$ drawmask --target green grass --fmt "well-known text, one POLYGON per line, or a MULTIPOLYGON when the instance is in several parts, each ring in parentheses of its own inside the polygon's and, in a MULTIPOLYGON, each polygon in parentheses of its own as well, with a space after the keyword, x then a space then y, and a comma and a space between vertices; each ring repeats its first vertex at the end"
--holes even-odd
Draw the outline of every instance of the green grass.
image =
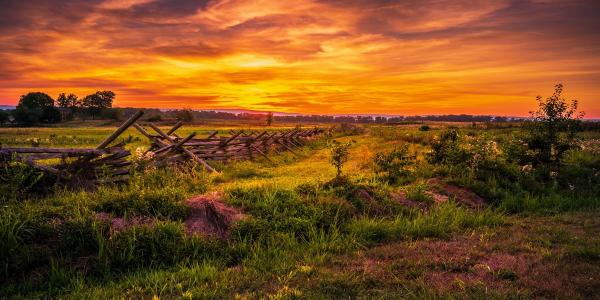
MULTIPOLYGON (((407 262, 387 266, 396 276, 379 278, 368 271, 329 267, 337 259, 397 243, 415 243, 432 240, 449 243, 458 237, 478 235, 503 231, 512 224, 539 214, 562 216, 570 211, 595 211, 600 205, 595 189, 567 191, 558 179, 554 185, 534 189, 533 178, 519 173, 514 181, 503 179, 508 173, 489 173, 482 179, 469 172, 454 173, 454 168, 429 164, 425 158, 431 143, 446 124, 430 124, 431 131, 419 131, 419 124, 394 127, 369 126, 365 134, 349 136, 339 132, 339 141, 354 140, 349 161, 341 168, 348 181, 332 182, 336 170, 329 164, 329 150, 323 140, 310 142, 295 155, 288 153, 272 156, 272 162, 263 159, 220 165, 221 175, 208 174, 198 167, 135 170, 128 185, 104 185, 93 191, 66 190, 57 186, 46 194, 18 188, 29 174, 22 170, 3 179, 0 217, 0 298, 65 298, 69 299, 150 298, 154 296, 168 299, 257 298, 289 299, 298 298, 419 298, 490 298, 518 297, 529 287, 513 286, 503 291, 490 290, 475 282, 449 281, 450 292, 429 287, 423 280, 426 268, 407 262), (187 235, 183 223, 188 215, 185 200, 195 195, 216 191, 223 194, 223 201, 242 210, 248 216, 234 226, 228 240, 187 235), (406 182, 391 184, 375 174, 373 159, 375 153, 393 149, 405 143, 416 156, 414 171, 406 182), (488 208, 473 210, 453 201, 437 205, 427 193, 426 179, 443 176, 447 181, 469 188, 490 200, 488 208), (428 211, 422 211, 401 205, 392 195, 404 189, 407 199, 429 203, 428 211), (118 231, 112 230, 110 218, 137 221, 118 231)), ((0 129, 0 143, 8 146, 94 147, 114 129, 109 127, 83 127, 73 125, 69 128, 0 129)), ((532 247, 550 248, 553 243, 564 243, 557 257, 593 264, 598 261, 598 243, 564 240, 557 236, 548 241, 532 242, 532 247)), ((578 172, 592 176, 597 157, 585 152, 570 155, 566 180, 580 180, 578 172)), ((519 128, 486 129, 479 128, 462 129, 470 134, 491 136, 504 141, 519 128)), ((517 284, 522 275, 509 268, 496 270, 492 277, 517 284)), ((147 146, 147 141, 129 129, 123 136, 129 149, 147 146)), ((214 129, 212 125, 198 125, 181 130, 182 136, 193 130, 205 134, 214 129)), ((444 271, 463 270, 464 266, 449 262, 436 265, 444 271)), ((497 172, 521 172, 514 165, 497 172)), ((580 187, 586 182, 572 181, 580 187)), ((596 226, 587 229, 597 233, 596 226)))

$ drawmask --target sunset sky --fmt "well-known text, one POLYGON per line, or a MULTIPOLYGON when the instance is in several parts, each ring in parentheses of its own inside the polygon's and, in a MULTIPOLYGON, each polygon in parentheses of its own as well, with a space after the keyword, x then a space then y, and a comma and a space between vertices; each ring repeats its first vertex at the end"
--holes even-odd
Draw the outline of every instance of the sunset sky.
POLYGON ((179 0, 0 0, 0 104, 14 105, 23 93, 41 91, 56 97, 61 91, 82 96, 98 90, 112 89, 117 95, 115 106, 174 108, 234 108, 304 113, 367 113, 408 115, 462 113, 524 116, 536 106, 535 95, 551 95, 554 83, 563 82, 567 98, 577 98, 587 117, 600 119, 600 1, 557 1, 553 0, 495 1, 438 0, 434 1, 336 0, 207 0, 201 1, 179 0))

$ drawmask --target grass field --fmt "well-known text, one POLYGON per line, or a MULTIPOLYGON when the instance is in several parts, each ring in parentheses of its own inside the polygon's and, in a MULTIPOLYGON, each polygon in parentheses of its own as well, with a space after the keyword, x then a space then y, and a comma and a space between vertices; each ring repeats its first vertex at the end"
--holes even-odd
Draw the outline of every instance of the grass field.
MULTIPOLYGON (((58 187, 45 197, 14 191, 20 182, 12 178, 4 178, 0 214, 0 298, 135 299, 189 299, 236 298, 242 299, 479 298, 595 298, 600 292, 600 200, 598 190, 598 150, 592 146, 567 153, 562 172, 549 182, 542 184, 506 156, 508 142, 522 130, 518 127, 496 128, 467 124, 458 129, 464 147, 473 153, 468 165, 436 164, 427 159, 434 143, 451 124, 438 123, 423 131, 420 125, 367 126, 362 133, 341 131, 311 142, 300 151, 301 157, 286 153, 272 157, 273 163, 261 159, 216 166, 222 174, 208 174, 198 167, 136 169, 129 184, 118 186, 106 185, 92 191, 64 190, 58 187), (225 238, 190 233, 187 226, 193 213, 187 200, 200 194, 246 215, 230 227, 225 238), (376 158, 404 145, 411 157, 403 174, 396 177, 380 169, 376 158), (352 141, 343 171, 346 179, 336 183, 328 140, 352 141)), ((88 147, 97 145, 115 128, 105 126, 85 127, 75 124, 64 128, 0 128, 0 144, 10 146, 88 147)), ((149 145, 146 139, 129 129, 121 138, 130 150, 149 145)), ((180 133, 195 131, 204 136, 211 130, 233 128, 229 123, 187 126, 180 133)), ((600 132, 583 132, 580 136, 595 146, 600 132)), ((234 127, 257 128, 254 124, 234 127)))

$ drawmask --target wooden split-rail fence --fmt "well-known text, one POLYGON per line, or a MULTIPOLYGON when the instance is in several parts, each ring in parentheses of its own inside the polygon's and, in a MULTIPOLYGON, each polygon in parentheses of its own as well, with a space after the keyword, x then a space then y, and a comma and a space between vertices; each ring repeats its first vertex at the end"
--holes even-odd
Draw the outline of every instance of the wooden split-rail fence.
POLYGON ((296 128, 282 131, 261 131, 231 130, 221 133, 214 131, 204 138, 199 138, 195 132, 183 137, 175 132, 184 124, 180 122, 165 132, 153 123, 141 124, 132 124, 136 129, 151 141, 151 146, 145 153, 150 153, 156 165, 166 165, 192 161, 202 165, 209 171, 217 172, 208 162, 240 160, 253 160, 260 157, 272 162, 268 155, 274 153, 289 152, 297 156, 301 156, 294 150, 305 145, 306 141, 325 131, 321 128, 305 129, 296 128), (148 127, 155 133, 149 133, 148 127))
POLYGON ((296 149, 305 145, 306 141, 311 139, 324 132, 323 128, 303 129, 297 128, 281 131, 258 131, 232 130, 225 132, 212 131, 207 137, 199 138, 195 132, 183 137, 175 133, 184 124, 180 122, 165 132, 153 123, 137 123, 143 114, 140 110, 128 119, 114 132, 95 148, 52 148, 36 147, 30 148, 0 147, 0 166, 5 166, 12 161, 18 161, 70 185, 85 185, 109 182, 123 182, 128 180, 131 161, 126 158, 132 153, 123 147, 123 143, 110 146, 123 132, 132 126, 151 141, 151 146, 145 151, 152 163, 158 166, 170 165, 190 162, 199 164, 209 171, 217 172, 210 163, 219 161, 224 162, 235 160, 253 160, 261 156, 271 162, 269 155, 273 153, 289 152, 298 156, 296 149), (154 132, 149 132, 148 127, 154 132))

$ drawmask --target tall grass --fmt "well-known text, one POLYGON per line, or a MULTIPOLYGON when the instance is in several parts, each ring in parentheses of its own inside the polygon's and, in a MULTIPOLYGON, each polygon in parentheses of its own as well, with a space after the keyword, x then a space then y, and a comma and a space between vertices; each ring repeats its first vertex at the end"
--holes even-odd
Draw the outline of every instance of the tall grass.
POLYGON ((426 213, 419 213, 413 216, 399 216, 392 220, 388 220, 381 218, 359 218, 352 221, 348 226, 348 232, 359 240, 369 244, 395 240, 424 238, 427 237, 437 237, 444 238, 455 232, 482 227, 494 227, 504 224, 504 218, 502 214, 489 209, 481 211, 473 211, 463 208, 452 202, 448 202, 435 207, 426 213))

